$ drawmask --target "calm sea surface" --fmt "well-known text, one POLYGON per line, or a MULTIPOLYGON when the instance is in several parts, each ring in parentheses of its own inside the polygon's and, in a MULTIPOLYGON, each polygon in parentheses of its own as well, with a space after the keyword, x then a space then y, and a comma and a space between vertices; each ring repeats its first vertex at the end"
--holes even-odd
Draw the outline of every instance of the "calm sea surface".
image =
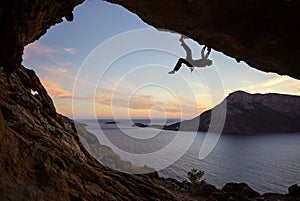
MULTIPOLYGON (((159 176, 170 177, 180 180, 186 179, 187 172, 194 168, 205 171, 204 179, 220 188, 229 182, 244 182, 256 190, 261 193, 270 192, 287 193, 287 187, 296 183, 300 184, 300 133, 294 134, 255 134, 249 135, 227 134, 222 134, 217 144, 211 153, 207 157, 202 160, 198 159, 199 150, 206 134, 204 133, 183 132, 163 131, 152 128, 139 128, 130 126, 135 122, 139 122, 149 124, 151 121, 143 120, 116 120, 118 124, 105 124, 103 123, 111 120, 93 120, 78 120, 86 125, 87 130, 96 135, 101 144, 105 144, 111 147, 125 160, 129 160, 133 163, 139 165, 145 165, 157 169, 161 166, 168 166, 159 172, 159 176), (143 155, 153 153, 146 162, 138 157, 138 155, 143 155), (161 151, 168 155, 156 155, 161 151), (177 162, 169 164, 165 161, 173 161, 177 162), (174 146, 169 146, 175 141, 174 146)), ((168 122, 163 122, 163 120, 152 120, 151 124, 170 123, 178 121, 176 120, 168 120, 168 122)))

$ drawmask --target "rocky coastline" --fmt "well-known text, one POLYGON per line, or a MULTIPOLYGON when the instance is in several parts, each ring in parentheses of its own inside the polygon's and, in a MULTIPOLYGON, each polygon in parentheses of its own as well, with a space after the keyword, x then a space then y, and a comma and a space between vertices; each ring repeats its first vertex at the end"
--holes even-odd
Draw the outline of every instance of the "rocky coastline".
MULTIPOLYGON (((52 1, 48 0, 38 1, 10 0, 0 2, 1 37, 0 66, 0 201, 55 200, 77 201, 90 200, 180 200, 235 201, 268 200, 297 201, 300 197, 300 187, 296 185, 291 186, 287 195, 275 194, 270 194, 259 195, 245 184, 227 184, 221 189, 217 189, 211 185, 204 183, 196 188, 191 182, 179 182, 173 179, 159 178, 156 174, 140 175, 135 175, 117 171, 102 164, 106 161, 113 166, 118 167, 118 162, 127 164, 128 170, 133 167, 113 154, 109 148, 100 146, 92 135, 82 132, 80 136, 70 125, 66 124, 61 116, 57 113, 52 100, 35 72, 21 65, 24 47, 42 37, 52 25, 63 22, 63 18, 72 21, 74 17, 72 12, 75 6, 81 4, 84 0, 52 1)), ((260 70, 288 75, 300 79, 300 73, 297 67, 300 62, 299 58, 299 1, 231 1, 218 1, 189 1, 186 5, 181 1, 150 1, 135 1, 113 0, 138 14, 147 22, 156 27, 177 31, 186 35, 202 44, 207 45, 232 57, 239 61, 244 61, 260 70)))
MULTIPOLYGON (((185 181, 181 182, 171 178, 165 178, 159 177, 158 173, 149 167, 141 167, 133 166, 129 161, 122 161, 118 155, 109 147, 100 144, 95 135, 87 131, 84 124, 77 123, 66 117, 64 117, 65 121, 69 123, 69 125, 75 129, 85 147, 91 154, 94 157, 100 162, 111 168, 117 169, 120 171, 127 171, 128 173, 140 171, 145 172, 153 171, 152 173, 144 174, 145 178, 152 180, 155 184, 163 186, 171 191, 176 196, 182 197, 186 200, 220 201, 276 201, 280 200, 284 201, 295 200, 295 201, 300 200, 300 188, 297 184, 293 185, 288 188, 288 194, 266 193, 260 194, 244 183, 227 183, 221 189, 217 189, 214 185, 204 182, 200 183, 196 185, 189 181, 185 181)), ((157 124, 153 126, 140 123, 136 123, 131 126, 144 128, 149 127, 161 129, 157 124)))

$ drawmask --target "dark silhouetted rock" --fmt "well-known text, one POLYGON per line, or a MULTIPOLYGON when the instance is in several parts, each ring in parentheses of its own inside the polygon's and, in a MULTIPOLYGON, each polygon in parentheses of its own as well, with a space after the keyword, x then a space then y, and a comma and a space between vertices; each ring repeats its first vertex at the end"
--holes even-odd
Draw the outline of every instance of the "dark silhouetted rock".
POLYGON ((234 58, 238 61, 243 61, 247 63, 251 66, 263 71, 289 75, 298 79, 300 78, 300 72, 298 68, 300 64, 300 21, 300 1, 294 0, 266 0, 262 1, 252 0, 243 1, 205 0, 173 0, 171 4, 168 0, 154 0, 150 1, 142 0, 108 0, 111 2, 118 3, 136 14, 147 23, 157 28, 165 29, 182 33, 200 43, 208 46, 229 56, 234 58))
POLYGON ((211 196, 209 196, 204 200, 207 201, 218 201, 215 197, 211 196))
POLYGON ((223 192, 215 191, 217 192, 214 192, 210 195, 213 197, 217 199, 217 201, 227 201, 227 199, 223 192))
MULTIPOLYGON (((73 20, 72 10, 77 5, 83 2, 83 0, 40 1, 10 0, 0 2, 0 20, 2 28, 0 32, 1 47, 0 56, 0 200, 198 200, 203 199, 189 194, 182 186, 180 182, 143 175, 131 175, 115 171, 103 165, 91 156, 88 151, 90 144, 83 144, 73 127, 66 124, 61 116, 57 114, 52 101, 34 71, 24 68, 21 64, 24 46, 33 42, 46 33, 47 29, 56 24, 62 22, 63 16, 68 20, 73 20), (39 93, 32 96, 31 90, 39 93)), ((147 22, 159 28, 164 28, 180 32, 198 41, 237 59, 242 60, 259 69, 290 75, 296 78, 300 78, 299 63, 299 40, 299 1, 221 1, 181 1, 175 0, 171 2, 163 0, 146 1, 114 0, 116 2, 121 3, 141 16, 147 22)), ((88 143, 95 144, 95 137, 87 135, 85 139, 88 143)), ((107 155, 112 152, 107 149, 107 155)))
POLYGON ((106 121, 108 122, 104 122, 104 124, 114 124, 112 125, 116 124, 120 124, 119 123, 118 121, 106 121))
MULTIPOLYGON (((103 165, 91 156, 87 149, 91 149, 104 148, 101 146, 89 146, 97 144, 96 137, 87 133, 85 139, 90 143, 83 144, 81 138, 74 131, 72 126, 66 124, 61 116, 56 113, 53 103, 34 72, 21 66, 11 73, 10 78, 11 82, 7 82, 6 73, 3 67, 0 67, 0 177, 0 200, 98 200, 156 200, 160 199, 171 200, 183 200, 178 196, 174 197, 171 189, 168 190, 160 185, 155 184, 155 179, 147 176, 130 175, 113 170, 103 165), (32 95, 31 90, 38 92, 38 95, 32 95)), ((97 158, 101 152, 103 160, 116 159, 110 161, 113 165, 127 167, 127 169, 133 168, 129 162, 120 160, 116 154, 109 148, 105 150, 98 151, 97 158)), ((66 120, 72 123, 72 120, 66 120)))
POLYGON ((134 127, 139 127, 144 128, 149 126, 149 125, 141 123, 135 123, 131 126, 134 127))
MULTIPOLYGON (((132 168, 142 168, 133 166, 127 161, 123 161, 108 147, 100 145, 96 137, 86 131, 82 125, 72 126, 75 122, 56 113, 53 103, 37 77, 33 71, 21 67, 11 74, 10 79, 14 82, 7 82, 5 70, 0 66, 0 123, 0 200, 192 200, 219 199, 212 194, 219 191, 209 184, 206 189, 208 197, 190 193, 191 184, 185 184, 172 179, 165 179, 157 177, 157 173, 145 175, 131 175, 115 171, 99 163, 92 155, 103 163, 111 164, 114 168, 122 166, 122 170, 127 169, 129 173, 132 168), (31 90, 37 91, 39 95, 32 95, 31 90), (75 133, 76 128, 80 136, 75 133)), ((224 189, 232 189, 225 193, 240 201, 257 195, 246 184, 228 185, 224 189)), ((271 197, 285 198, 285 195, 275 195, 271 197)))
MULTIPOLYGON (((298 68, 300 61, 300 41, 299 37, 300 33, 300 2, 296 0, 286 0, 276 1, 270 0, 258 1, 254 0, 242 1, 225 1, 221 0, 209 1, 204 0, 190 1, 173 0, 171 5, 168 0, 152 0, 151 2, 143 0, 138 1, 132 0, 109 0, 112 2, 122 5, 139 16, 147 23, 155 27, 178 32, 186 35, 198 42, 206 45, 229 56, 235 58, 237 62, 244 61, 251 66, 263 71, 289 75, 298 79, 300 78, 300 72, 298 68)), ((22 59, 23 47, 32 42, 33 42, 46 33, 47 29, 56 24, 62 22, 63 17, 70 21, 73 20, 73 16, 72 11, 75 6, 83 2, 83 0, 60 1, 55 3, 49 0, 41 1, 9 0, 0 2, 1 12, 0 21, 3 28, 0 33, 1 47, 4 51, 0 51, 0 66, 4 66, 8 72, 20 66, 22 59)))
POLYGON ((292 198, 293 199, 289 199, 286 195, 273 193, 267 193, 263 194, 260 198, 256 198, 255 200, 260 201, 297 201, 299 200, 292 198))
POLYGON ((250 94, 242 91, 238 91, 230 94, 223 102, 216 106, 211 110, 206 111, 197 117, 193 119, 170 125, 165 127, 166 130, 179 130, 175 128, 185 131, 197 131, 206 132, 210 126, 212 110, 215 110, 217 114, 222 114, 224 107, 226 107, 226 118, 224 124, 223 133, 239 133, 243 134, 264 133, 293 133, 300 132, 300 124, 298 123, 300 119, 300 96, 297 96, 271 93, 269 94, 250 94))
POLYGON ((75 6, 83 2, 83 0, 79 0, 61 1, 53 3, 51 0, 40 1, 9 0, 11 1, 1 1, 0 6, 0 23, 2 27, 0 34, 1 47, 0 56, 0 66, 5 67, 7 72, 9 72, 16 68, 20 67, 22 59, 23 49, 26 45, 33 42, 46 33, 47 29, 54 25, 63 21, 62 19, 64 16, 68 20, 73 20, 73 16, 72 12, 75 6))
POLYGON ((161 125, 155 124, 151 125, 140 123, 136 122, 138 123, 135 123, 131 126, 133 127, 137 127, 146 128, 146 127, 159 129, 163 129, 165 126, 166 125, 161 125))
POLYGON ((293 185, 288 188, 288 194, 291 198, 292 197, 300 198, 300 186, 299 186, 296 184, 293 185))
POLYGON ((227 183, 222 189, 222 191, 226 192, 227 194, 236 196, 237 198, 237 195, 247 196, 245 197, 250 198, 260 197, 260 195, 259 193, 255 191, 246 184, 244 183, 227 183))
POLYGON ((217 191, 216 187, 213 185, 206 183, 202 186, 201 187, 201 194, 206 197, 207 197, 212 194, 212 193, 217 191))

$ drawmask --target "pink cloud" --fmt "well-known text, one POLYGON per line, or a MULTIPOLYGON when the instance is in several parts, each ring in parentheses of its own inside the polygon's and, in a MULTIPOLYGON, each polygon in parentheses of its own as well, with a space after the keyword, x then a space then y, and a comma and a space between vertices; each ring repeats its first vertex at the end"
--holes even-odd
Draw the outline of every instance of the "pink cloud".
POLYGON ((166 112, 179 114, 183 112, 190 114, 198 115, 201 110, 207 109, 198 103, 189 100, 181 99, 181 102, 178 102, 178 100, 174 99, 159 101, 154 99, 153 95, 138 94, 134 94, 136 95, 129 97, 129 95, 125 93, 114 91, 109 89, 99 88, 97 92, 97 95, 94 101, 101 104, 116 107, 114 106, 121 107, 136 110, 142 110, 147 111, 150 109, 152 109, 160 112, 162 107, 166 112), (155 106, 161 106, 159 107, 153 107, 155 106))
POLYGON ((52 48, 47 46, 40 42, 37 41, 28 45, 24 48, 23 59, 24 60, 28 59, 29 57, 37 55, 42 56, 46 56, 52 58, 54 53, 65 53, 74 54, 78 52, 78 50, 74 48, 52 48))
POLYGON ((34 55, 40 55, 47 56, 51 57, 54 52, 56 52, 56 50, 52 48, 48 47, 43 44, 39 42, 35 42, 26 46, 24 50, 23 56, 23 60, 25 60, 34 55))
POLYGON ((58 62, 52 65, 41 65, 40 68, 46 73, 47 77, 51 78, 54 81, 58 81, 58 82, 69 80, 68 82, 74 82, 75 80, 78 82, 86 84, 91 84, 90 81, 82 78, 79 78, 73 73, 68 69, 70 68, 69 66, 73 64, 70 62, 58 62))
POLYGON ((74 48, 63 48, 64 51, 70 54, 74 54, 78 52, 78 50, 74 48))
POLYGON ((71 92, 64 89, 57 83, 53 81, 48 78, 42 78, 41 81, 43 85, 46 89, 49 94, 52 98, 58 98, 71 97, 72 93, 71 92))

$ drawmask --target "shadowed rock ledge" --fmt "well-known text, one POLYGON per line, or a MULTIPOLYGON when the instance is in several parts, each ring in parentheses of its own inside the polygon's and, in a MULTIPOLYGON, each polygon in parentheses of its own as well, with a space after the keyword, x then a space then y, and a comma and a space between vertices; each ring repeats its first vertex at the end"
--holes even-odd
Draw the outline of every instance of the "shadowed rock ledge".
MULTIPOLYGON (((107 0, 111 2, 120 4, 134 13, 147 23, 155 27, 178 32, 184 34, 193 39, 201 44, 206 44, 214 49, 234 58, 238 61, 244 61, 254 68, 268 72, 275 72, 279 74, 286 75, 299 79, 300 75, 299 67, 300 63, 300 1, 294 0, 249 0, 245 1, 203 0, 154 0, 150 1, 140 0, 107 0)), ((23 47, 36 40, 45 33, 48 28, 62 21, 63 17, 72 22, 73 18, 72 9, 85 0, 62 0, 54 3, 50 0, 40 1, 11 0, 0 2, 0 20, 2 27, 6 27, 0 32, 1 49, 6 50, 0 52, 0 66, 4 66, 8 72, 21 65, 23 47)))
POLYGON ((5 0, 0 2, 0 23, 2 27, 0 34, 1 47, 0 56, 0 66, 5 67, 7 72, 13 71, 13 69, 20 67, 22 59, 23 49, 26 45, 33 42, 46 33, 47 29, 54 25, 63 21, 62 18, 65 17, 68 21, 73 21, 73 8, 85 0, 63 0, 55 2, 48 0, 41 1, 9 0, 5 0))
POLYGON ((123 6, 139 16, 145 22, 157 28, 165 29, 181 33, 195 40, 227 55, 234 58, 238 61, 244 61, 254 68, 264 71, 287 75, 299 79, 300 77, 300 69, 299 71, 300 59, 300 1, 294 0, 243 0, 239 1, 209 0, 154 0, 150 1, 142 0, 107 0, 123 6))
POLYGON ((0 200, 113 200, 157 200, 161 199, 170 200, 181 200, 181 198, 174 197, 167 188, 154 184, 151 178, 147 176, 139 176, 127 174, 115 171, 102 165, 91 156, 81 143, 78 135, 64 123, 63 119, 56 112, 53 103, 34 72, 21 66, 15 72, 10 75, 10 84, 6 79, 6 74, 2 66, 0 69, 0 165, 0 200), (31 90, 35 91, 39 94, 32 95, 31 90))

